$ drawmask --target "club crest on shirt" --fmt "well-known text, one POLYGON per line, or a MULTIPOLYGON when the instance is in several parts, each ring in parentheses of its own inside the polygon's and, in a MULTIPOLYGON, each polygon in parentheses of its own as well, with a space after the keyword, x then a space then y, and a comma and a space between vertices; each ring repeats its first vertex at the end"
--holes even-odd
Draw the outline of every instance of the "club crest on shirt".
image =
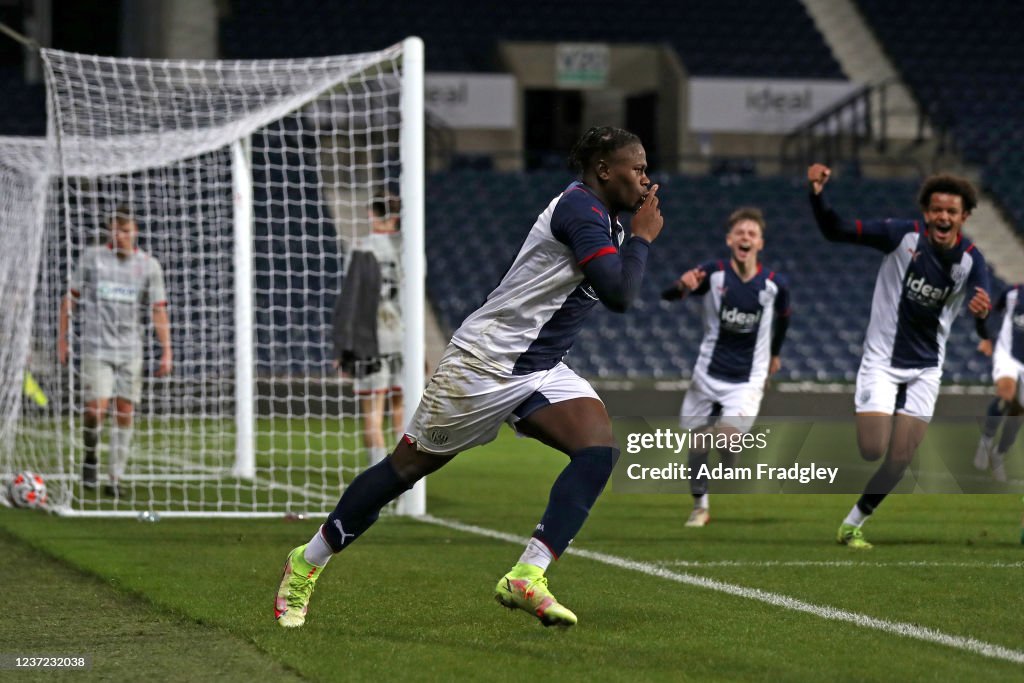
POLYGON ((950 276, 954 281, 956 287, 960 287, 967 276, 967 270, 959 263, 957 263, 952 265, 950 272, 950 276))

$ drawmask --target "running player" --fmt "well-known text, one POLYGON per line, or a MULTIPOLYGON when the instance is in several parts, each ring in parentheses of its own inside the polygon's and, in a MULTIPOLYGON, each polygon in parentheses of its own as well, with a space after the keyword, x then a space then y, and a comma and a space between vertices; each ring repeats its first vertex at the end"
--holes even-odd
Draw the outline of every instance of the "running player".
MULTIPOLYGON (((732 212, 727 223, 726 244, 731 251, 729 260, 708 261, 688 271, 662 293, 662 299, 675 300, 688 296, 703 296, 702 309, 705 331, 689 388, 682 404, 680 414, 681 428, 708 432, 715 423, 719 432, 729 434, 749 432, 758 413, 767 377, 781 369, 780 353, 789 321, 789 289, 785 278, 779 273, 766 268, 758 260, 764 245, 765 220, 759 208, 745 207, 732 212)), ((694 503, 686 527, 704 527, 710 520, 708 482, 707 477, 694 477, 690 482, 694 503)), ((709 449, 690 449, 688 465, 693 473, 708 463, 709 449)), ((722 451, 721 457, 732 464, 736 454, 722 451)))
POLYGON ((276 597, 275 616, 281 626, 294 627, 303 625, 314 583, 330 558, 350 545, 375 522, 382 507, 462 451, 493 441, 503 422, 567 455, 570 461, 552 486, 548 505, 518 563, 496 584, 495 597, 503 606, 525 610, 547 626, 572 626, 578 618, 551 595, 544 572, 577 534, 609 478, 618 454, 609 416, 592 387, 561 362, 589 312, 599 301, 617 313, 627 310, 640 287, 650 245, 663 228, 656 185, 650 187, 645 150, 637 136, 615 127, 590 128, 574 146, 569 160, 582 176, 551 201, 535 222, 510 269, 482 305, 457 330, 432 377, 401 441, 385 460, 361 473, 346 489, 337 506, 309 542, 290 551, 276 597), (635 211, 630 238, 625 239, 618 215, 635 211))
POLYGON ((828 204, 822 191, 832 171, 820 163, 808 167, 811 204, 818 227, 827 240, 866 245, 886 254, 877 275, 870 318, 855 390, 857 440, 862 457, 869 461, 885 459, 838 530, 837 541, 855 549, 871 549, 860 528, 899 481, 910 464, 932 418, 940 384, 946 343, 952 323, 967 299, 970 312, 976 317, 979 336, 987 338, 984 321, 990 312, 989 278, 984 258, 974 244, 961 233, 962 226, 977 204, 977 193, 968 181, 948 174, 926 178, 917 198, 924 221, 895 219, 845 222, 828 204))
POLYGON ((993 359, 992 377, 995 383, 996 397, 990 405, 974 460, 975 467, 980 470, 989 470, 996 481, 1005 482, 1007 478, 1004 458, 1015 441, 1021 426, 1021 415, 1024 410, 1024 336, 1024 299, 1021 295, 1024 285, 1019 284, 1011 287, 1002 293, 996 302, 996 311, 1005 311, 994 345, 992 340, 984 339, 979 342, 978 350, 993 359), (1003 428, 998 444, 994 441, 1001 423, 1003 428), (1005 416, 1012 418, 1004 421, 1005 416))

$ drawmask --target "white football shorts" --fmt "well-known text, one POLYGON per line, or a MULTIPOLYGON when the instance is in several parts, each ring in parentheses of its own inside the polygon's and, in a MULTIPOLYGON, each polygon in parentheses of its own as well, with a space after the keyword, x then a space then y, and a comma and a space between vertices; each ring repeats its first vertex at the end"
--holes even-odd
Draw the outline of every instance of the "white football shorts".
POLYGON ((407 435, 421 451, 441 455, 454 454, 491 441, 496 437, 502 423, 507 422, 514 427, 517 422, 543 406, 577 398, 599 398, 589 383, 560 362, 551 369, 523 375, 508 375, 454 345, 449 345, 427 386, 406 431, 407 435))
POLYGON ((993 381, 997 381, 1003 378, 1010 378, 1017 382, 1017 402, 1024 406, 1024 382, 1021 381, 1024 376, 1024 365, 1008 352, 1001 345, 997 344, 993 353, 993 369, 992 373, 993 381))
POLYGON ((83 398, 86 402, 117 397, 126 398, 133 403, 138 403, 141 397, 142 379, 142 357, 122 362, 113 362, 89 356, 83 356, 81 363, 80 376, 83 398))
MULTIPOLYGON (((355 392, 360 395, 364 395, 376 393, 401 391, 403 366, 401 354, 392 354, 376 359, 374 363, 380 363, 378 368, 370 372, 361 372, 357 371, 353 380, 353 387, 355 392)), ((357 366, 361 362, 357 360, 357 366)))
POLYGON ((941 382, 942 371, 940 367, 918 368, 898 368, 862 361, 856 380, 855 405, 857 413, 875 412, 889 414, 904 414, 930 422, 933 414, 941 382))
POLYGON ((695 373, 689 388, 684 397, 680 412, 680 426, 684 429, 696 429, 707 426, 716 422, 730 426, 744 434, 750 431, 758 415, 764 391, 764 379, 740 383, 730 383, 710 377, 703 373, 695 373))

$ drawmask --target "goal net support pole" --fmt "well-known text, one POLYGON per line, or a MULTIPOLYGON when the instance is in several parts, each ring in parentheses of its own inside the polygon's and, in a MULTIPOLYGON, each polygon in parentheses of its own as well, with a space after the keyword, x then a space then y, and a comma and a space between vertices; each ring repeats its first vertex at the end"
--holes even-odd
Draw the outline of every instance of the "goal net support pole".
POLYGON ((250 160, 251 148, 247 138, 234 141, 231 145, 233 192, 234 263, 235 367, 235 423, 236 431, 235 460, 232 472, 235 477, 250 480, 255 477, 255 401, 256 389, 254 379, 255 370, 253 328, 253 195, 252 188, 253 180, 250 160))
MULTIPOLYGON (((424 47, 421 38, 409 38, 404 41, 403 48, 404 55, 401 104, 402 126, 400 149, 403 170, 401 184, 404 281, 402 307, 405 324, 403 346, 404 368, 403 395, 408 410, 406 421, 419 403, 424 384, 425 348, 424 332, 425 266, 424 224, 425 207, 424 80, 424 47)), ((397 502, 397 513, 408 515, 423 515, 426 511, 426 479, 422 479, 397 502)))

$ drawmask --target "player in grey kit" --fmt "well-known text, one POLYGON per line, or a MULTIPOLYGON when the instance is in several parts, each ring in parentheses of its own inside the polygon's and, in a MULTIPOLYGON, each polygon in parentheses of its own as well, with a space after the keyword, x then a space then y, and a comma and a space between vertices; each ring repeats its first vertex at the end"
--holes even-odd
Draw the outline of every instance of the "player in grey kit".
POLYGON ((173 360, 163 271, 158 261, 135 245, 139 226, 126 208, 120 206, 109 220, 110 240, 107 244, 84 249, 60 309, 58 354, 61 365, 69 362, 69 320, 80 303, 86 311, 81 318, 81 382, 84 402, 83 437, 85 448, 82 475, 83 486, 91 490, 97 486, 97 448, 101 428, 111 399, 115 399, 115 421, 110 431, 109 483, 105 490, 111 495, 120 496, 118 483, 123 475, 132 437, 133 408, 141 396, 142 344, 141 311, 144 304, 152 306, 152 320, 162 351, 157 376, 165 376, 171 372, 173 360))

